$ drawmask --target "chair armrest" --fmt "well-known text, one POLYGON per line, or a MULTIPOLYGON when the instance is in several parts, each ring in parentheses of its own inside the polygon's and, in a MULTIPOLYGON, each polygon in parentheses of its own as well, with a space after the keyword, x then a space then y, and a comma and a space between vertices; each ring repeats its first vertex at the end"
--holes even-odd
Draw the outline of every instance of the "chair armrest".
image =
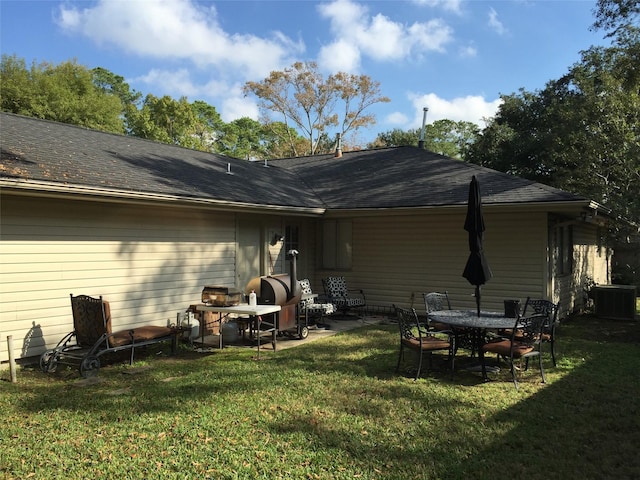
POLYGON ((341 300, 345 302, 348 297, 343 295, 334 295, 326 294, 324 297, 328 303, 333 303, 341 300))
POLYGON ((364 290, 360 289, 348 289, 347 291, 348 295, 350 293, 354 293, 360 295, 365 302, 366 304, 366 299, 365 295, 364 290))
POLYGON ((315 299, 315 303, 323 304, 324 303, 332 303, 331 301, 331 297, 325 294, 319 294, 315 299))
POLYGON ((438 334, 442 334, 451 337, 455 337, 456 333, 451 330, 436 330, 430 327, 425 323, 422 322, 418 323, 418 327, 423 335, 429 335, 434 336, 438 334))

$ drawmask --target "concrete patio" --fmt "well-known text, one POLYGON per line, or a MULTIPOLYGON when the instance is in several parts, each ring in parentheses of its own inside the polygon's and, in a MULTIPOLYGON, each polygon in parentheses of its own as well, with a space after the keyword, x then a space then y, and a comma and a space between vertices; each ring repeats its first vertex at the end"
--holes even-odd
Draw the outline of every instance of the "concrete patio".
MULTIPOLYGON (((361 328, 366 326, 390 322, 388 317, 381 315, 375 315, 355 316, 350 315, 346 316, 333 316, 323 321, 329 328, 320 328, 313 325, 309 326, 309 333, 306 339, 300 339, 293 331, 291 334, 285 333, 277 336, 276 350, 280 350, 294 347, 306 344, 320 339, 329 337, 340 332, 361 328)), ((204 336, 204 347, 200 347, 200 338, 194 338, 193 343, 196 350, 202 350, 210 351, 218 349, 219 339, 217 335, 204 336)), ((240 340, 232 343, 225 344, 225 348, 250 348, 257 351, 257 347, 252 342, 240 340)), ((267 341, 268 337, 264 337, 260 349, 262 351, 273 351, 271 343, 267 341)))

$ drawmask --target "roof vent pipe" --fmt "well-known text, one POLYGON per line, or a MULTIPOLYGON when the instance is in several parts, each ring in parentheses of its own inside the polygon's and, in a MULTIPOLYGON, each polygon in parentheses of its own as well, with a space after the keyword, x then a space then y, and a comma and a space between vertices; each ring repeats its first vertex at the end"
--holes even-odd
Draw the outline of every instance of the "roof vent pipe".
POLYGON ((337 133, 336 138, 336 145, 335 158, 341 158, 342 156, 341 134, 342 133, 337 133))
POLYGON ((418 148, 423 149, 424 149, 424 142, 426 125, 426 121, 427 117, 428 107, 424 107, 423 110, 423 116, 422 127, 418 144, 418 148))

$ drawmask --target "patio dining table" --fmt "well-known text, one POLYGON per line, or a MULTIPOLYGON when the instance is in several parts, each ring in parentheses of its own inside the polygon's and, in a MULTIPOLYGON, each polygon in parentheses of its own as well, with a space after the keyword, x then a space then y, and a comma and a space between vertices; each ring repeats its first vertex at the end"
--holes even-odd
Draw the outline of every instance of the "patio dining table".
POLYGON ((508 317, 502 312, 481 311, 479 317, 476 310, 443 310, 429 313, 430 319, 439 322, 452 326, 470 330, 472 340, 475 344, 482 369, 483 380, 488 381, 487 369, 482 348, 485 341, 485 335, 487 330, 497 330, 513 328, 516 320, 515 318, 508 317))

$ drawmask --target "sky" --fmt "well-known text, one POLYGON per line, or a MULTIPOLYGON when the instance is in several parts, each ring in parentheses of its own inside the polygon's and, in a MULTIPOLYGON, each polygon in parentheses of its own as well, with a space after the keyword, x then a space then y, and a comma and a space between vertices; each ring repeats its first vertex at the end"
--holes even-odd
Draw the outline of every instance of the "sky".
POLYGON ((73 60, 89 68, 102 67, 124 78, 131 88, 143 94, 204 101, 215 107, 226 123, 241 117, 259 118, 256 99, 241 92, 246 81, 262 81, 271 71, 284 69, 297 61, 315 61, 325 76, 338 72, 363 74, 380 83, 381 93, 392 101, 376 104, 365 111, 376 116, 376 124, 360 132, 354 142, 371 142, 379 132, 421 128, 424 108, 428 108, 427 123, 442 119, 470 121, 482 126, 498 109, 501 95, 542 89, 548 81, 560 78, 580 59, 580 52, 594 45, 606 45, 603 31, 592 32, 594 0, 414 0, 372 1, 336 0, 321 2, 298 0, 238 0, 216 1, 176 0, 18 0, 0 0, 0 52, 24 59, 28 65, 41 62, 58 63, 73 60))

